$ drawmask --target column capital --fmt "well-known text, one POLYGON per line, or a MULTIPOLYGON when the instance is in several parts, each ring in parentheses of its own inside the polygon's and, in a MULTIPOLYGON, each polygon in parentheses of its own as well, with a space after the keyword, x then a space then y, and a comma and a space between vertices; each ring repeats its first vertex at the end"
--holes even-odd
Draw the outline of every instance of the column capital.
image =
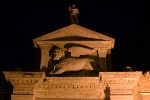
POLYGON ((107 49, 101 50, 103 49, 98 49, 98 56, 101 57, 106 57, 108 49, 107 51, 107 49))

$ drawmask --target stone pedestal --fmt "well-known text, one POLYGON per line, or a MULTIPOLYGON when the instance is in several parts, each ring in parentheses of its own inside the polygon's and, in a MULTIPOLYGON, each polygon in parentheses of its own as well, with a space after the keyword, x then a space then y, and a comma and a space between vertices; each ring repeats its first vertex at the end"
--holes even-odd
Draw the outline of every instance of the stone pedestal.
POLYGON ((137 86, 138 88, 138 83, 142 74, 142 72, 100 72, 100 77, 103 83, 108 85, 106 86, 109 87, 110 87, 110 99, 113 100, 135 100, 136 96, 138 96, 138 91, 139 93, 137 86))

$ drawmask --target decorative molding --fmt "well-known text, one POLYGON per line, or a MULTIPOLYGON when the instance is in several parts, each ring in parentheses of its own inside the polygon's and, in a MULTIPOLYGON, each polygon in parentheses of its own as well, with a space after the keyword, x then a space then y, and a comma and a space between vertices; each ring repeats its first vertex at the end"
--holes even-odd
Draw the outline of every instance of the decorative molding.
POLYGON ((4 73, 6 77, 12 84, 14 88, 13 89, 13 93, 11 96, 11 100, 32 100, 53 99, 87 99, 105 99, 105 98, 113 100, 120 100, 121 97, 122 99, 123 100, 137 100, 150 98, 150 94, 149 87, 150 89, 149 82, 150 77, 148 73, 142 75, 142 72, 100 72, 100 73, 99 77, 46 77, 44 73, 40 72, 4 72, 4 73))

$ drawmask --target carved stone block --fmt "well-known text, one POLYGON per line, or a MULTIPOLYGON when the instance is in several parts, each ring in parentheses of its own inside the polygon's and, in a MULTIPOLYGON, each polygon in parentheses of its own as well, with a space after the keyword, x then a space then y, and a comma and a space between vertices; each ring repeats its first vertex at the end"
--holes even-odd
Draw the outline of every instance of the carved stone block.
POLYGON ((122 99, 123 100, 131 100, 135 99, 138 95, 139 91, 138 87, 138 83, 140 79, 141 75, 142 77, 142 72, 100 72, 100 79, 102 80, 103 84, 104 84, 108 85, 106 86, 110 88, 110 96, 111 100, 120 100, 121 97, 122 99))
POLYGON ((46 80, 41 83, 40 83, 36 85, 35 96, 36 99, 41 98, 46 99, 44 98, 48 98, 59 99, 57 98, 64 99, 76 99, 80 100, 82 99, 89 100, 89 99, 93 100, 97 99, 101 99, 105 98, 104 92, 104 88, 100 82, 98 77, 66 77, 48 77, 50 78, 46 78, 46 80))

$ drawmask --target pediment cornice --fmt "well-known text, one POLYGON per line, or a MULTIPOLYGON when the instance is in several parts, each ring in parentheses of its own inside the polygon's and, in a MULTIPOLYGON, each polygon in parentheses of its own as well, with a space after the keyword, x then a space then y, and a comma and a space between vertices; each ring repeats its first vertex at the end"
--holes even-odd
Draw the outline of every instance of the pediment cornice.
MULTIPOLYGON (((35 47, 37 47, 37 43, 35 42, 40 41, 45 41, 49 40, 62 41, 62 39, 66 39, 68 37, 79 37, 75 39, 77 40, 75 41, 83 39, 84 42, 84 40, 88 41, 93 40, 102 41, 100 40, 107 41, 111 41, 114 46, 114 41, 116 40, 112 38, 103 34, 96 32, 84 27, 83 27, 79 25, 73 24, 68 26, 67 26, 57 30, 49 33, 45 35, 38 37, 34 39, 33 40, 35 47)), ((74 40, 69 40, 72 41, 74 40)))

